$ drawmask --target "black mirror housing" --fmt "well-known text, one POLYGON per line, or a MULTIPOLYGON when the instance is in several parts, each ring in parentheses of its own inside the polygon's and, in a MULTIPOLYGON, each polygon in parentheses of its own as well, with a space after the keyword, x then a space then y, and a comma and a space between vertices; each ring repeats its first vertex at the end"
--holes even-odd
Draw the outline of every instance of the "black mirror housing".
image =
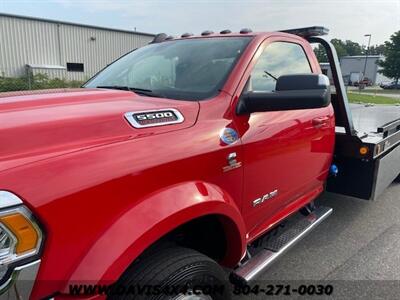
POLYGON ((325 107, 329 105, 331 100, 331 96, 329 80, 325 75, 319 74, 298 74, 294 75, 285 75, 278 78, 275 92, 262 92, 252 91, 243 93, 240 99, 237 109, 237 114, 243 114, 255 112, 276 111, 303 109, 312 109, 325 107))

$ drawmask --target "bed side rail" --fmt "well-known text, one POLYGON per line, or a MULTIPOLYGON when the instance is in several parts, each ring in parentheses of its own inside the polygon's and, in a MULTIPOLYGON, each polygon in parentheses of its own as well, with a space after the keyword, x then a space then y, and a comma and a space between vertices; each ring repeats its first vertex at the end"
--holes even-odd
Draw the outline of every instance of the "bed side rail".
POLYGON ((377 132, 380 133, 382 133, 384 138, 388 137, 388 136, 393 134, 400 130, 400 118, 395 120, 394 120, 383 125, 377 128, 377 132))

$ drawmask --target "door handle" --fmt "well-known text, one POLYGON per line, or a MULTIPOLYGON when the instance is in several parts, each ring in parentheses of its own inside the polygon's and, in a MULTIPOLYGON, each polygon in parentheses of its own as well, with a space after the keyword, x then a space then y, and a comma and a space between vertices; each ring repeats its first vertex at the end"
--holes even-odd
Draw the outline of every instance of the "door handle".
POLYGON ((328 119, 330 118, 326 116, 324 117, 319 117, 312 119, 312 124, 315 128, 319 128, 326 127, 328 124, 330 119, 328 119))

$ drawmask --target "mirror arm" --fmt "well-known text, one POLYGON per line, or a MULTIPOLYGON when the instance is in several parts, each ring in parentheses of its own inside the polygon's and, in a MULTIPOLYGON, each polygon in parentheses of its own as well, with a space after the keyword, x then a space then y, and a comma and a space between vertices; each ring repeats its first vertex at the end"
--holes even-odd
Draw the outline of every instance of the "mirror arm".
POLYGON ((237 115, 241 115, 248 114, 249 113, 248 109, 246 105, 246 103, 248 100, 248 93, 246 92, 240 96, 238 103, 236 107, 236 113, 237 115))

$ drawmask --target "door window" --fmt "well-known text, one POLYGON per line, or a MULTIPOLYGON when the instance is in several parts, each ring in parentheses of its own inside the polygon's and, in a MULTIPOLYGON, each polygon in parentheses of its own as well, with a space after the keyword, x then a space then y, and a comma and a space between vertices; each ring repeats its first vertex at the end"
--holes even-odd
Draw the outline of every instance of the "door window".
POLYGON ((312 73, 310 65, 303 48, 298 44, 286 42, 275 42, 267 46, 259 58, 251 74, 249 81, 247 91, 254 91, 271 92, 275 90, 276 82, 277 78, 283 75, 307 73, 312 73))

